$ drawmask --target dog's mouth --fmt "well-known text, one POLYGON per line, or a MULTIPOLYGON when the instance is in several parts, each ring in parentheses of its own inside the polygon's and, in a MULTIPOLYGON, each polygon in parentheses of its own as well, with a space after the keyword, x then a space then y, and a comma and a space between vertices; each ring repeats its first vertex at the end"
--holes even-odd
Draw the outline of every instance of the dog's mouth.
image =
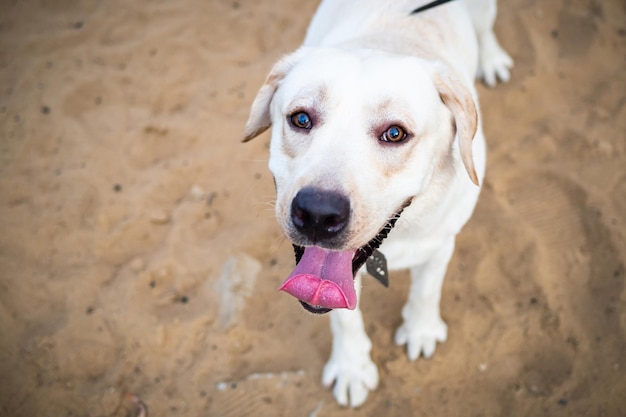
POLYGON ((298 299, 302 305, 307 311, 318 314, 324 314, 336 308, 346 308, 352 310, 357 307, 357 298, 353 280, 357 271, 361 268, 372 254, 382 243, 394 226, 405 208, 411 203, 412 199, 408 199, 387 221, 378 234, 366 244, 360 248, 341 251, 334 251, 315 246, 302 247, 294 244, 296 263, 295 269, 279 288, 298 299))

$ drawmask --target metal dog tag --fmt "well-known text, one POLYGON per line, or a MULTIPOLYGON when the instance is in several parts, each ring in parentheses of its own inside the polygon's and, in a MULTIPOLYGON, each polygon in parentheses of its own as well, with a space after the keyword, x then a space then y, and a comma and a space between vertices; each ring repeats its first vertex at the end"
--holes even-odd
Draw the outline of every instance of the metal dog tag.
POLYGON ((389 281, 386 258, 379 250, 375 250, 370 257, 366 260, 366 269, 369 274, 387 288, 389 287, 389 281))

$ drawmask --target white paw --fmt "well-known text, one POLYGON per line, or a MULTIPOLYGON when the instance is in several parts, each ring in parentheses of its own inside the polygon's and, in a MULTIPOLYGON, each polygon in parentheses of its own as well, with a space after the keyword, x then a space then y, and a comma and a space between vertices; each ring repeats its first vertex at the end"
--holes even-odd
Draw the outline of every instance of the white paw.
POLYGON ((494 87, 498 80, 505 82, 509 81, 510 77, 510 70, 513 66, 513 59, 501 48, 492 32, 483 36, 480 43, 480 51, 478 77, 484 81, 489 87, 494 87))
POLYGON ((377 387, 379 378, 377 368, 370 358, 368 353, 363 354, 361 353, 349 355, 344 352, 344 354, 332 354, 330 359, 324 368, 322 379, 322 384, 328 388, 334 383, 333 394, 339 404, 343 406, 358 407, 364 403, 368 395, 369 391, 373 390, 377 387))
POLYGON ((435 319, 428 322, 423 321, 411 323, 405 321, 397 330, 395 336, 395 341, 397 345, 407 345, 407 354, 410 360, 414 361, 422 354, 425 358, 429 358, 434 354, 437 342, 444 342, 447 338, 447 325, 439 316, 435 319))

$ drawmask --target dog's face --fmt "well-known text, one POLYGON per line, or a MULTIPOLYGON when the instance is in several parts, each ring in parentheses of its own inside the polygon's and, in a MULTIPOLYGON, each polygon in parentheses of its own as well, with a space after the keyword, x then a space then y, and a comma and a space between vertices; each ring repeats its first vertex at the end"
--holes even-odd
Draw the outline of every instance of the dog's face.
POLYGON ((438 187, 437 177, 453 169, 451 146, 458 146, 454 139, 458 132, 464 162, 470 176, 475 175, 471 159, 471 141, 476 128, 476 111, 471 97, 463 87, 458 94, 453 89, 459 85, 441 75, 432 65, 418 59, 368 50, 306 49, 298 51, 276 65, 256 98, 246 130, 246 141, 273 125, 269 166, 274 176, 277 191, 276 212, 278 220, 289 239, 297 246, 320 248, 307 262, 330 263, 328 251, 354 256, 355 251, 367 245, 410 200, 418 198, 429 187, 438 187))

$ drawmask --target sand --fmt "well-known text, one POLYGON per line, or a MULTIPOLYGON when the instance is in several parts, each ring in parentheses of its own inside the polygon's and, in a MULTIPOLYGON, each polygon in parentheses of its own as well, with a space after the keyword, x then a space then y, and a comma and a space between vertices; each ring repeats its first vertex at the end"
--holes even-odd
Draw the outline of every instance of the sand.
POLYGON ((626 97, 625 93, 626 11, 623 1, 515 0, 501 2, 496 31, 516 62, 511 82, 491 90, 479 85, 489 156, 487 178, 474 216, 459 237, 443 291, 442 314, 449 327, 449 337, 432 358, 411 363, 392 339, 408 285, 407 272, 394 273, 388 290, 366 277, 362 300, 366 323, 381 376, 380 386, 359 410, 342 409, 320 384, 322 368, 331 350, 327 318, 308 315, 292 298, 275 290, 293 267, 294 257, 273 216, 273 183, 267 168, 268 133, 246 145, 240 142, 250 103, 274 60, 298 46, 317 3, 305 0, 253 1, 7 1, 0 4, 0 416, 136 416, 137 408, 127 394, 138 396, 155 416, 626 416, 626 295, 624 288, 626 253, 626 97))

